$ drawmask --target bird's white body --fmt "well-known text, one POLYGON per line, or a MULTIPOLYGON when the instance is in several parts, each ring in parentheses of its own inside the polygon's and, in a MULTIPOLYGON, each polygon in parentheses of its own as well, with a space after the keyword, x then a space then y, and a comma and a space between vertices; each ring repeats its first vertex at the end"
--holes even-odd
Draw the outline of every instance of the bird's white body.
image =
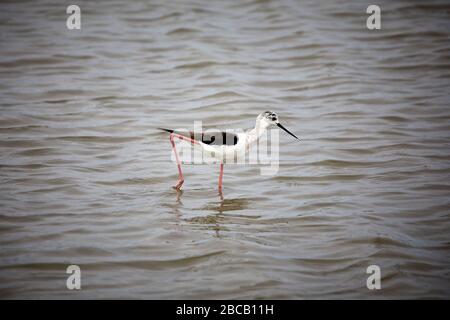
POLYGON ((238 143, 235 145, 209 145, 201 142, 198 146, 202 149, 203 152, 216 159, 221 160, 229 159, 245 151, 247 146, 246 139, 246 133, 237 133, 238 139, 238 143))
POLYGON ((251 145, 255 143, 266 133, 267 129, 271 124, 264 119, 257 119, 256 123, 255 128, 245 131, 247 132, 236 133, 238 140, 237 144, 233 145, 211 145, 201 142, 197 145, 201 150, 209 155, 214 158, 222 161, 228 159, 232 159, 238 157, 244 157, 245 153, 249 149, 251 145))

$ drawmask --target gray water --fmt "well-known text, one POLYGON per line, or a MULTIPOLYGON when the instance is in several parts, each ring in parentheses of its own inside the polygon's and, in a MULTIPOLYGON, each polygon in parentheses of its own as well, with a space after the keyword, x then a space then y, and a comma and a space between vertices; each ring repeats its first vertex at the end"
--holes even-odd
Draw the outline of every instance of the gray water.
POLYGON ((450 93, 450 5, 444 1, 378 1, 382 11, 382 30, 366 29, 366 9, 370 1, 215 1, 76 1, 82 10, 81 30, 66 29, 66 3, 55 1, 9 1, 0 3, 0 298, 93 298, 186 299, 450 298, 450 93), (277 112, 282 123, 302 139, 301 143, 280 132, 280 168, 276 176, 261 176, 258 165, 225 165, 223 200, 217 193, 218 165, 184 165, 186 181, 180 194, 171 188, 177 180, 177 166, 170 160, 171 148, 167 135, 156 131, 157 127, 192 128, 195 120, 219 129, 253 127, 257 113, 268 110, 277 112), (66 290, 66 267, 72 263, 81 267, 81 290, 66 290), (368 265, 381 267, 381 290, 367 290, 368 265))

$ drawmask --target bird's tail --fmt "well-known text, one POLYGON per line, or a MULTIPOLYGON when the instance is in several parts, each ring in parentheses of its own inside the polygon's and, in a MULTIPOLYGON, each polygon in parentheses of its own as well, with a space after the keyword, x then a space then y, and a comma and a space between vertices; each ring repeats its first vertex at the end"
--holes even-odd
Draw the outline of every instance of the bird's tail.
POLYGON ((162 128, 157 128, 160 130, 165 131, 171 133, 175 132, 174 131, 174 130, 162 128))

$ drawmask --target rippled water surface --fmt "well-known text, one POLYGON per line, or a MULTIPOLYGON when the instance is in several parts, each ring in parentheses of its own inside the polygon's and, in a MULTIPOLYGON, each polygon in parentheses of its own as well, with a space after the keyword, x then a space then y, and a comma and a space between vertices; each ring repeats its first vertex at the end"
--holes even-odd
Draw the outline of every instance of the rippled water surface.
POLYGON ((58 1, 9 1, 0 3, 0 298, 194 298, 257 299, 348 298, 450 298, 450 108, 449 2, 379 1, 382 11, 382 30, 369 31, 366 27, 368 1, 310 1, 78 1, 82 11, 82 30, 66 30, 66 5, 58 1), (170 188, 177 181, 177 167, 170 159, 171 150, 167 135, 156 131, 156 127, 192 127, 195 120, 216 128, 247 128, 254 125, 256 115, 265 110, 277 111, 283 124, 302 138, 301 142, 280 133, 280 169, 276 176, 261 176, 258 165, 225 165, 223 201, 217 194, 218 165, 184 166, 186 180, 182 194, 170 188), (66 267, 72 263, 82 267, 81 291, 66 290, 66 267), (374 263, 382 269, 382 290, 368 291, 366 268, 374 263))

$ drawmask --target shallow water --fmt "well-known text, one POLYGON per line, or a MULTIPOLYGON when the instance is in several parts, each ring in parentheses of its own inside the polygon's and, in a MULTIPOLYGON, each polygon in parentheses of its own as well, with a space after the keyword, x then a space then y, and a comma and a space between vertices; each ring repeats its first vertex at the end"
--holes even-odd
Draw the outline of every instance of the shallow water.
POLYGON ((382 30, 370 31, 365 28, 367 2, 317 1, 146 1, 96 3, 78 1, 82 11, 82 29, 71 31, 65 28, 65 5, 44 1, 14 1, 0 3, 0 222, 0 298, 143 298, 236 299, 363 298, 450 298, 450 155, 449 70, 450 6, 444 2, 379 1, 382 11, 382 30), (216 192, 218 166, 202 165, 184 166, 186 180, 182 194, 171 189, 177 178, 176 165, 170 161, 170 144, 166 135, 154 129, 162 126, 191 128, 196 120, 217 128, 247 128, 253 125, 258 112, 275 110, 286 127, 303 139, 300 143, 280 133, 280 169, 276 176, 261 176, 258 165, 225 165, 223 201, 216 192), (70 263, 82 267, 81 291, 66 290, 66 268, 70 263), (381 290, 366 289, 366 268, 373 264, 381 267, 381 290))

